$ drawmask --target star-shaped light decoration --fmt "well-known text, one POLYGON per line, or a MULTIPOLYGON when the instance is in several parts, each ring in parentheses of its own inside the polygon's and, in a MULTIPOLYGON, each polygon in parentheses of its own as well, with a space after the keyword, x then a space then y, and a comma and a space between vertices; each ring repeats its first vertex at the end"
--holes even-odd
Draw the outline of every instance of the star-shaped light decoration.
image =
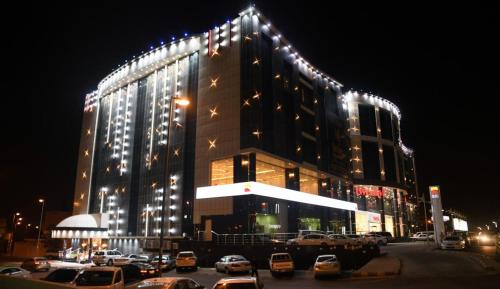
POLYGON ((215 78, 216 79, 212 78, 210 79, 211 85, 210 83, 210 88, 213 88, 211 87, 215 88, 217 87, 217 83, 219 79, 219 77, 215 78))
POLYGON ((219 114, 217 111, 217 106, 212 107, 214 108, 209 108, 210 116, 211 119, 215 117, 219 114))
POLYGON ((209 146, 209 150, 217 148, 216 147, 216 139, 210 140, 209 138, 208 140, 209 146))
POLYGON ((261 130, 260 132, 259 129, 257 129, 251 133, 257 137, 257 139, 260 139, 260 137, 262 134, 261 130))

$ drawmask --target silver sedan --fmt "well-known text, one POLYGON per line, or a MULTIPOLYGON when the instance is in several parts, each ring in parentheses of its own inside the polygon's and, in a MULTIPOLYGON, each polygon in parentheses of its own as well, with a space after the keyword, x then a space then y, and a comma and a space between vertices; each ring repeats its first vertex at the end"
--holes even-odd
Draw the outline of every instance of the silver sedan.
POLYGON ((217 272, 225 272, 226 274, 238 272, 247 272, 251 271, 251 263, 244 257, 240 255, 228 255, 230 256, 225 256, 221 258, 218 262, 215 263, 215 268, 217 272))

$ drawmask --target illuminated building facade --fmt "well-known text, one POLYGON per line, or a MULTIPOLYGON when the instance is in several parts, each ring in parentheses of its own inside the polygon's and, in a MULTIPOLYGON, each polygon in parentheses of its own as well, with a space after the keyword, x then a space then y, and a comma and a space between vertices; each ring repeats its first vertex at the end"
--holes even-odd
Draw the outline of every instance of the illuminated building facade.
POLYGON ((108 214, 108 237, 159 237, 162 203, 166 204, 164 212, 166 236, 196 235, 197 231, 214 231, 220 233, 254 233, 295 232, 301 229, 333 231, 338 233, 355 231, 358 206, 364 204, 358 200, 353 187, 349 127, 348 103, 341 90, 342 85, 304 60, 285 38, 253 7, 240 13, 238 17, 204 33, 175 40, 141 55, 123 65, 99 83, 97 90, 86 97, 74 202, 74 214, 108 214), (190 101, 186 107, 180 99, 190 101))
POLYGON ((401 114, 398 108, 391 102, 375 95, 353 91, 348 91, 343 95, 348 107, 349 132, 351 140, 352 164, 352 171, 354 187, 354 198, 359 210, 356 214, 356 232, 381 231, 391 232, 393 236, 407 236, 417 222, 415 218, 417 201, 416 194, 416 175, 413 150, 406 147, 401 140, 400 124, 401 114))

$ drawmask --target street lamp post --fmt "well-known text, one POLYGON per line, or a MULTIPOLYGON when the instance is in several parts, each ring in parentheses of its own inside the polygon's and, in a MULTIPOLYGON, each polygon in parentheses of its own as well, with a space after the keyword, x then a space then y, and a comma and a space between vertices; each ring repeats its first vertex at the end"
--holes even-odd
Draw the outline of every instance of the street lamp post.
POLYGON ((167 147, 164 164, 165 171, 164 172, 164 178, 162 194, 162 200, 160 221, 159 254, 158 268, 161 272, 163 244, 164 233, 165 215, 164 217, 166 202, 167 190, 170 186, 167 184, 170 182, 169 177, 169 162, 170 150, 171 146, 170 142, 171 136, 171 129, 173 117, 175 110, 175 106, 178 105, 182 107, 185 107, 189 105, 189 99, 185 98, 174 97, 170 104, 169 111, 169 118, 167 130, 167 147))
POLYGON ((20 214, 21 213, 17 212, 13 214, 12 221, 12 233, 10 242, 9 246, 9 250, 11 253, 12 254, 14 243, 14 237, 16 229, 17 224, 16 223, 16 217, 18 217, 20 218, 18 219, 22 220, 22 218, 19 217, 20 215, 20 214))
POLYGON ((43 214, 44 206, 44 199, 38 199, 39 203, 41 203, 41 212, 39 226, 38 233, 37 244, 36 249, 37 247, 37 253, 38 251, 40 238, 42 225, 43 214))

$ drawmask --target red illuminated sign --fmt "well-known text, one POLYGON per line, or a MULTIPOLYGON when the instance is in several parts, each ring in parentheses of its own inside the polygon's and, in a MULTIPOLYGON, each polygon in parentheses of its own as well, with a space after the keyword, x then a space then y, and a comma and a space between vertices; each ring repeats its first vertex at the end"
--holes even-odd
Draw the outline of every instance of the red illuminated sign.
POLYGON ((381 188, 375 187, 368 187, 358 186, 356 187, 355 188, 355 194, 358 196, 363 196, 382 197, 383 195, 383 191, 381 188))

